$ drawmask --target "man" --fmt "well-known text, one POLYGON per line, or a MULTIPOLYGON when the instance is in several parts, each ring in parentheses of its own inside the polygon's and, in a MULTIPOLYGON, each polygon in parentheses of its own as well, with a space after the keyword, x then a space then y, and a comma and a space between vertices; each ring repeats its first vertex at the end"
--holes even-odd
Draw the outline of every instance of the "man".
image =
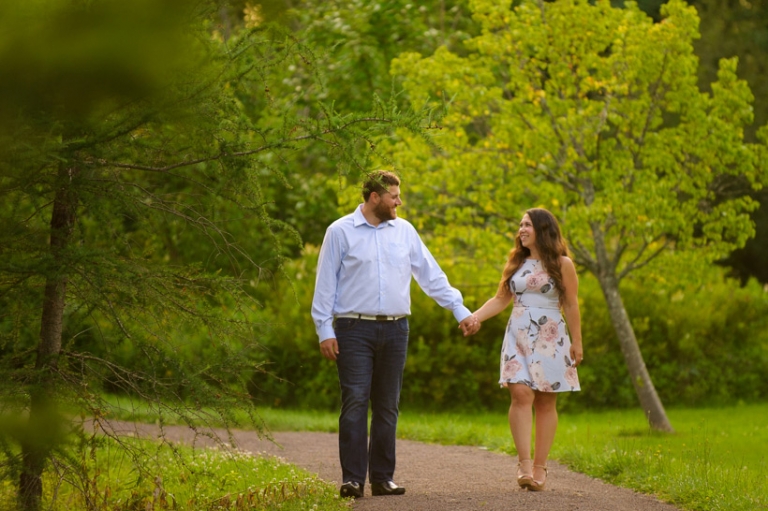
POLYGON ((402 204, 398 177, 391 172, 377 171, 369 175, 363 186, 364 202, 352 213, 336 221, 327 229, 319 256, 312 314, 320 342, 320 351, 325 358, 336 362, 341 391, 342 404, 339 422, 339 448, 343 480, 340 490, 341 497, 363 498, 365 480, 368 473, 372 495, 402 495, 406 490, 394 483, 396 432, 399 400, 408 341, 408 316, 410 312, 410 280, 412 275, 423 290, 440 305, 452 311, 465 336, 476 332, 480 325, 464 305, 461 293, 453 288, 411 224, 397 217, 397 207, 402 204), (369 443, 367 424, 369 400, 372 411, 369 443))

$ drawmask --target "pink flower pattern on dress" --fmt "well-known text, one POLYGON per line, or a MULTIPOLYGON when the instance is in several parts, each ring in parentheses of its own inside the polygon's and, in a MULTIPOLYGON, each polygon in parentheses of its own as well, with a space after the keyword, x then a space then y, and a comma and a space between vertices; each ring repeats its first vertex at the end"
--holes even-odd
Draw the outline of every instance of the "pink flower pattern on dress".
POLYGON ((552 387, 549 381, 547 380, 546 373, 543 368, 541 362, 538 361, 531 364, 530 369, 531 376, 534 384, 536 385, 537 389, 543 392, 552 392, 552 387))
POLYGON ((548 343, 554 343, 560 336, 559 327, 558 323, 552 321, 548 321, 542 325, 541 325, 539 333, 539 340, 548 343))
POLYGON ((572 387, 576 387, 579 385, 577 369, 574 366, 566 367, 565 376, 566 383, 572 387))
POLYGON ((528 340, 528 332, 523 329, 518 329, 516 339, 516 349, 517 353, 521 356, 529 356, 532 354, 533 350, 528 340))
POLYGON ((580 391, 578 372, 570 360, 570 338, 560 308, 557 290, 538 260, 526 260, 510 280, 509 285, 514 297, 513 307, 505 334, 501 355, 500 384, 521 383, 529 386, 535 390, 546 392, 580 391))
POLYGON ((512 378, 523 366, 515 359, 509 359, 504 366, 502 373, 502 378, 512 378))
POLYGON ((543 340, 540 336, 538 340, 534 344, 534 349, 535 353, 541 356, 551 358, 555 358, 557 355, 557 347, 555 343, 543 340))
POLYGON ((537 271, 529 275, 526 279, 526 288, 529 290, 536 291, 540 290, 543 286, 549 282, 549 276, 545 272, 541 271, 537 271))

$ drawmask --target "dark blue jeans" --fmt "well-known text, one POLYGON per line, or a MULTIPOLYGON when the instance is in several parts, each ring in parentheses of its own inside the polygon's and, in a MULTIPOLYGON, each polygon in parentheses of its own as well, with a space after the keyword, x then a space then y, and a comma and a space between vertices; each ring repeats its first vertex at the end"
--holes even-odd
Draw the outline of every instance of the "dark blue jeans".
POLYGON ((334 324, 339 350, 336 360, 341 392, 342 404, 339 422, 339 451, 344 483, 353 481, 365 484, 367 472, 372 483, 392 481, 395 468, 396 432, 399 409, 399 400, 408 342, 408 322, 406 318, 394 321, 375 321, 345 318, 338 318, 334 324), (372 414, 369 442, 368 435, 368 406, 370 400, 372 414))

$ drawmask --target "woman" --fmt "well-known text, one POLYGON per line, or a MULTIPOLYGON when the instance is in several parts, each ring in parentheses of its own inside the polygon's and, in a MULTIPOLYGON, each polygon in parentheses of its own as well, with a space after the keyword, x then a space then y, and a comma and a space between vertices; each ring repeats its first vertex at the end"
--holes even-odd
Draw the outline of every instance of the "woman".
POLYGON ((500 385, 508 387, 511 398, 509 413, 510 428, 518 455, 517 481, 520 487, 535 491, 544 490, 547 474, 547 460, 555 435, 558 419, 556 404, 557 392, 580 391, 576 367, 581 363, 583 355, 578 298, 578 278, 556 219, 546 209, 536 208, 527 211, 522 220, 496 294, 473 314, 481 322, 498 314, 513 301, 513 310, 507 326, 501 352, 501 370, 500 385), (534 459, 531 458, 531 440, 534 409, 536 420, 534 459))

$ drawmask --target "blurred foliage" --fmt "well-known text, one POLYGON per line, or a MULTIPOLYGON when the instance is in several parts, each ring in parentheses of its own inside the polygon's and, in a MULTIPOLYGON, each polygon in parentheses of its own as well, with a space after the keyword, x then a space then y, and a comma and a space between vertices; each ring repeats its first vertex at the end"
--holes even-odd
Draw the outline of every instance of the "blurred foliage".
MULTIPOLYGON (((0 213, 0 445, 8 459, 2 474, 19 480, 24 508, 39 509, 40 476, 47 460, 67 455, 66 437, 79 431, 67 418, 71 415, 108 416, 111 404, 100 397, 102 390, 125 392, 151 402, 160 415, 191 423, 212 416, 228 425, 236 424, 235 407, 251 409, 246 383, 259 368, 259 296, 269 296, 269 288, 287 256, 298 253, 302 238, 286 221, 316 223, 330 186, 314 186, 323 171, 325 183, 334 183, 333 165, 302 176, 302 169, 287 178, 283 169, 309 150, 357 176, 370 167, 370 141, 397 128, 428 137, 423 127, 426 111, 400 111, 395 103, 371 96, 366 110, 340 112, 321 97, 324 87, 313 48, 286 27, 261 23, 235 27, 225 38, 218 28, 222 4, 200 0, 170 0, 137 2, 47 0, 36 2, 5 2, 0 8, 0 213), (306 72, 307 90, 286 92, 285 73, 298 62, 306 72)), ((251 425, 259 429, 261 423, 251 414, 251 425)))
POLYGON ((409 191, 421 201, 416 223, 460 245, 474 228, 495 239, 482 245, 465 245, 480 252, 510 238, 517 222, 508 209, 543 205, 560 217, 577 261, 594 273, 622 277, 667 248, 700 248, 704 259, 718 259, 741 245, 754 233, 749 213, 757 207, 748 192, 759 189, 768 179, 764 163, 765 144, 744 144, 743 127, 752 120, 752 96, 746 83, 736 78, 736 60, 723 60, 713 94, 699 91, 696 84, 696 58, 690 45, 698 37, 696 12, 677 1, 667 5, 666 22, 655 24, 638 10, 610 8, 607 3, 563 2, 545 4, 548 15, 543 18, 534 2, 523 3, 513 12, 490 2, 476 2, 476 18, 483 21, 485 32, 467 44, 474 51, 466 58, 441 48, 428 58, 410 52, 393 61, 393 73, 402 77, 411 102, 438 105, 450 97, 450 111, 442 122, 439 153, 404 134, 392 149, 393 158, 420 179, 409 191))
MULTIPOLYGON (((312 61, 294 60, 282 66, 280 79, 268 84, 274 101, 289 101, 312 117, 318 99, 340 111, 367 111, 373 95, 402 109, 408 107, 400 93, 400 84, 395 82, 389 72, 390 61, 403 51, 431 52, 441 45, 463 52, 463 42, 480 29, 471 18, 466 0, 432 0, 416 3, 405 0, 389 0, 382 2, 354 1, 346 2, 319 0, 250 2, 238 0, 222 13, 217 28, 222 35, 239 25, 250 25, 255 18, 276 21, 301 35, 301 43, 314 49, 312 61)), ((337 216, 337 195, 346 193, 349 187, 356 188, 359 172, 342 159, 332 158, 319 146, 309 146, 294 157, 270 162, 273 167, 279 170, 284 181, 280 186, 270 186, 271 202, 265 206, 272 217, 286 222, 298 231, 305 242, 320 245, 326 228, 337 216), (328 179, 334 173, 340 177, 337 181, 328 179)), ((368 142, 372 158, 371 165, 392 168, 393 164, 387 151, 380 151, 372 137, 368 142)), ((254 95, 239 98, 248 110, 254 95)), ((299 246, 292 245, 292 255, 298 255, 299 246)), ((254 85, 253 92, 260 90, 254 85)))
MULTIPOLYGON (((520 203, 500 198, 496 212, 484 193, 469 207, 481 213, 467 230, 455 226, 467 218, 446 207, 452 199, 442 178, 430 177, 436 166, 421 158, 399 159, 391 152, 391 141, 404 140, 427 155, 437 150, 428 133, 450 139, 438 113, 455 98, 441 97, 434 111, 409 111, 401 79, 390 74, 390 61, 404 52, 432 55, 440 48, 462 59, 472 54, 466 42, 482 33, 465 0, 350 2, 325 1, 217 2, 202 0, 13 0, 0 3, 0 367, 2 402, 0 446, 8 453, 25 431, 18 412, 25 409, 41 324, 42 297, 46 279, 67 275, 69 286, 63 318, 63 356, 55 376, 62 407, 95 415, 108 413, 110 404, 98 398, 102 389, 154 397, 160 415, 181 414, 193 422, 205 405, 216 405, 226 420, 228 409, 248 399, 279 406, 337 406, 336 368, 320 359, 309 314, 316 252, 326 226, 360 199, 355 185, 361 172, 381 165, 403 173, 406 204, 402 212, 422 230, 428 245, 471 304, 489 297, 509 244, 506 228, 491 240, 474 227, 515 224, 520 203), (73 191, 77 223, 62 262, 50 255, 51 206, 60 189, 73 191), (283 268, 293 282, 280 278, 283 268)), ((672 302, 673 290, 647 303, 639 284, 627 279, 622 288, 650 366, 665 399, 675 402, 740 392, 749 400, 762 384, 749 375, 765 368, 764 338, 752 325, 764 325, 764 296, 753 281, 744 290, 708 267, 714 288, 704 290, 728 303, 722 311, 707 301, 694 303, 714 314, 703 316, 682 306, 700 298, 692 276, 677 283, 685 299, 672 302), (699 357, 719 346, 714 330, 728 340, 717 353, 739 365, 719 378, 699 357), (666 337, 684 336, 686 324, 702 336, 670 351, 666 337), (669 353, 692 361, 676 375, 669 353), (735 333, 747 339, 737 350, 731 339, 735 333), (730 288, 741 313, 723 291, 730 288)), ((478 337, 463 339, 448 314, 414 289, 411 347, 404 392, 408 405, 485 407, 508 398, 494 384, 502 321, 487 324, 478 337)), ((762 69, 765 44, 762 2, 713 2, 700 6, 702 38, 695 48, 711 84, 720 56, 741 55, 737 71, 757 94, 755 119, 765 119, 762 69)), ((581 374, 586 387, 601 388, 599 399, 586 392, 562 400, 592 406, 626 406, 634 402, 630 389, 611 391, 623 369, 605 322, 597 322, 584 336, 604 361, 605 375, 587 363, 581 374)), ((466 155, 452 163, 470 172, 449 173, 446 178, 459 192, 480 168, 466 155)), ((595 319, 596 282, 583 278, 584 319, 595 319)), ((488 127, 482 115, 466 126, 475 144, 488 127)), ((758 250, 749 264, 763 268, 758 250)), ((545 206, 557 208, 556 198, 547 197, 545 206)))
POLYGON ((264 315, 269 326, 260 339, 262 349, 257 356, 265 371, 253 374, 248 388, 257 406, 296 406, 312 408, 331 408, 339 400, 338 379, 335 364, 327 363, 320 355, 317 336, 309 313, 313 296, 318 250, 314 245, 305 245, 305 257, 289 262, 286 270, 294 276, 292 284, 281 283, 273 290, 272 299, 265 303, 264 315))
MULTIPOLYGON (((44 509, 51 511, 110 511, 123 510, 228 511, 269 510, 296 511, 315 509, 344 511, 349 509, 347 502, 338 498, 338 491, 334 484, 320 480, 317 476, 288 463, 281 458, 240 450, 227 445, 216 445, 198 437, 196 447, 131 438, 111 438, 94 434, 88 437, 80 450, 80 457, 61 459, 44 474, 45 494, 44 509)), ((4 482, 0 484, 0 509, 7 511, 15 508, 12 487, 4 482)))
MULTIPOLYGON (((329 66, 323 66, 328 85, 326 95, 338 104, 358 101, 359 91, 372 89, 383 94, 393 82, 399 87, 399 77, 392 79, 377 71, 388 70, 388 58, 406 49, 426 56, 434 52, 434 38, 419 40, 421 27, 429 27, 420 35, 441 34, 438 38, 454 54, 465 57, 470 51, 464 43, 480 32, 463 3, 416 7, 403 2, 357 3, 324 2, 318 6, 302 3, 306 10, 291 11, 292 5, 280 14, 283 23, 309 27, 311 37, 333 44, 328 52, 318 58, 329 58, 329 66), (452 13, 456 30, 445 37, 446 13, 452 13), (400 20, 391 31, 390 24, 405 12, 410 13, 406 21, 400 20), (399 30, 404 26, 414 30, 399 30)), ((469 299, 484 300, 489 294, 474 295, 477 289, 491 290, 486 283, 497 279, 496 270, 488 271, 488 261, 503 260, 514 229, 499 229, 498 238, 485 237, 478 229, 491 224, 515 225, 519 201, 497 197, 495 204, 487 199, 489 193, 497 193, 499 182, 510 180, 507 173, 500 180, 488 180, 488 192, 479 193, 476 200, 464 192, 471 180, 481 172, 470 153, 479 151, 477 146, 470 147, 466 155, 452 157, 454 170, 441 179, 428 177, 437 164, 424 163, 435 148, 413 141, 410 147, 417 156, 405 160, 402 154, 394 160, 385 140, 385 150, 373 157, 378 165, 395 166, 404 178, 404 205, 400 213, 415 223, 428 240, 430 248, 446 270, 460 275, 471 274, 473 283, 460 287, 469 299), (461 224, 468 221, 466 215, 446 207, 456 200, 462 200, 475 215, 465 230, 461 224)), ((257 376, 252 388, 265 392, 262 402, 283 405, 290 403, 306 406, 335 402, 335 372, 332 367, 314 366, 312 350, 305 352, 303 348, 315 345, 308 313, 312 293, 300 284, 296 291, 301 310, 281 299, 278 320, 269 335, 269 348, 262 356, 273 372, 288 381, 273 380, 257 376), (316 386, 310 397, 303 398, 291 391, 297 383, 289 375, 302 373, 308 363, 316 369, 311 380, 316 386), (309 330, 300 334, 295 329, 296 323, 309 330), (286 342, 290 347, 287 353, 280 349, 286 342), (282 317, 293 318, 282 323, 282 317)), ((438 372, 443 370, 433 362, 425 363, 435 351, 461 352, 476 342, 464 339, 464 347, 434 348, 412 324, 410 361, 418 360, 438 372)), ((341 214, 346 214, 360 199, 352 178, 342 177, 337 184, 338 210, 323 210, 325 226, 341 214)), ((414 298, 415 321, 429 310, 431 330, 437 327, 442 311, 436 310, 415 291, 414 298)), ((440 381, 440 375, 431 376, 425 371, 417 375, 410 373, 406 380, 423 390, 440 381)), ((561 200, 524 190, 526 200, 537 201, 555 211, 563 205, 561 200)), ((488 127, 481 115, 465 127, 474 145, 488 127)), ((302 66, 296 66, 290 83, 299 91, 304 90, 302 66)), ((449 319, 439 334, 430 333, 429 338, 445 339, 455 332, 449 319)), ((437 133, 443 147, 454 145, 453 134, 443 130, 437 133)), ((313 229, 305 239, 312 244, 319 244, 324 229, 313 229)), ((652 15, 659 15, 660 4, 645 2, 638 6, 652 15)), ((306 261, 300 261, 298 274, 307 279, 306 261)), ((456 113, 456 96, 450 96, 445 100, 456 113)), ((624 404, 634 402, 630 394, 616 401, 624 404)), ((468 73, 467 79, 480 80, 479 74, 468 73)), ((462 92, 470 95, 475 89, 468 85, 462 92)), ((739 74, 750 64, 740 62, 739 74)), ((421 85, 435 85, 429 80, 421 80, 421 85)), ((456 369, 445 369, 456 379, 456 369)), ((592 289, 593 297, 600 298, 598 290, 592 289)), ((612 353, 618 356, 619 350, 614 345, 612 353)), ((719 58, 710 61, 717 68, 719 58)), ((633 287, 630 280, 622 289, 633 287)), ((313 247, 307 246, 310 260, 313 247)))
POLYGON ((470 55, 458 55, 442 47, 429 56, 405 52, 392 62, 392 74, 402 77, 409 99, 416 105, 449 103, 438 152, 405 134, 392 146, 393 159, 420 178, 412 188, 422 204, 413 219, 421 227, 432 229, 451 250, 484 259, 497 245, 511 246, 517 221, 508 209, 544 206, 559 219, 575 262, 599 280, 641 405, 654 429, 671 431, 623 304, 619 282, 669 250, 693 251, 702 265, 724 257, 755 234, 750 214, 760 205, 749 195, 768 183, 768 167, 765 162, 768 127, 761 128, 756 144, 744 141, 744 128, 753 121, 752 94, 746 82, 736 77, 737 59, 722 59, 710 93, 699 89, 693 42, 699 37, 697 11, 680 0, 673 0, 663 6, 661 22, 655 22, 632 3, 618 9, 606 1, 565 0, 554 2, 522 1, 513 8, 492 1, 477 0, 472 4, 474 17, 483 26, 482 34, 466 43, 470 55))
MULTIPOLYGON (((752 278, 744 287, 737 280, 727 277, 723 269, 716 267, 703 267, 684 257, 673 257, 660 260, 653 274, 640 274, 626 281, 622 290, 640 346, 661 398, 668 405, 702 406, 723 405, 739 401, 754 402, 764 399, 767 383, 759 376, 768 366, 768 339, 765 334, 768 293, 764 287, 752 278)), ((589 322, 586 331, 594 343, 595 352, 580 370, 583 386, 594 389, 591 393, 600 407, 609 407, 632 402, 628 394, 631 386, 617 343, 607 324, 607 314, 596 289, 588 284, 580 289, 589 322)))
MULTIPOLYGON (((701 20, 700 27, 701 37, 695 44, 695 51, 700 59, 699 72, 701 88, 706 88, 715 81, 719 59, 735 56, 739 58, 738 76, 748 82, 755 97, 754 106, 754 122, 745 128, 745 138, 754 141, 758 127, 768 124, 768 3, 764 0, 735 1, 725 0, 691 0, 691 4, 696 7, 701 20)), ((753 276, 763 283, 768 283, 768 266, 761 263, 768 248, 768 193, 764 190, 752 195, 762 206, 752 215, 756 225, 756 235, 743 246, 721 261, 744 283, 753 276)))
MULTIPOLYGON (((389 61, 404 51, 414 51, 427 56, 443 44, 453 53, 465 55, 468 51, 464 43, 480 31, 479 24, 472 18, 467 1, 422 2, 418 5, 405 1, 367 2, 295 2, 291 1, 247 2, 239 0, 227 12, 228 25, 245 22, 244 18, 255 9, 267 20, 275 20, 295 29, 308 28, 307 38, 326 50, 317 56, 323 64, 319 66, 325 77, 326 89, 322 94, 341 108, 364 106, 369 92, 385 96, 399 91, 399 83, 389 75, 389 61)), ((745 127, 746 140, 754 141, 757 128, 768 121, 768 94, 763 90, 767 85, 765 64, 768 51, 768 5, 764 2, 726 2, 719 0, 702 0, 689 3, 698 9, 701 37, 694 42, 695 53, 699 58, 698 74, 700 88, 707 91, 716 78, 721 58, 739 57, 738 76, 747 82, 754 94, 754 121, 745 127)), ((338 191, 344 193, 348 181, 330 183, 319 173, 308 189, 325 191, 306 214, 300 213, 307 203, 299 198, 295 216, 283 218, 299 230, 306 242, 319 244, 325 227, 338 216, 332 205, 338 191)), ((768 283, 768 269, 759 262, 768 242, 768 208, 763 207, 752 214, 756 224, 756 236, 722 262, 745 283, 751 276, 768 283)), ((285 173, 290 177, 300 167, 307 169, 322 169, 331 162, 322 158, 316 159, 309 152, 285 173)), ((661 20, 661 7, 665 2, 650 0, 638 2, 638 7, 657 22, 661 20)), ((299 63, 290 69, 286 83, 304 87, 306 72, 299 63)), ((290 201, 283 201, 276 209, 278 215, 291 215, 290 201)), ((380 164, 402 165, 402 162, 391 162, 386 151, 380 158, 380 164)), ((757 192, 752 195, 761 203, 766 203, 765 192, 757 192)))
MULTIPOLYGON (((429 56, 439 45, 444 45, 453 53, 466 54, 465 41, 480 33, 479 24, 471 18, 468 2, 462 1, 423 2, 417 5, 406 1, 362 2, 314 2, 271 1, 249 3, 259 6, 266 19, 278 20, 293 27, 312 27, 311 37, 333 49, 326 54, 334 60, 321 68, 327 70, 328 96, 340 106, 366 100, 365 92, 372 90, 386 96, 393 84, 389 71, 389 61, 404 51, 413 51, 429 56)), ((699 30, 702 36, 694 42, 694 50, 699 59, 698 82, 700 88, 707 91, 716 80, 720 59, 739 57, 738 76, 747 82, 754 95, 754 122, 745 126, 745 140, 754 141, 757 129, 768 121, 768 80, 766 75, 768 59, 768 3, 762 0, 752 1, 697 0, 687 2, 696 8, 700 19, 699 30)), ((761 264, 761 256, 768 248, 768 207, 762 207, 751 215, 756 222, 756 236, 721 262, 745 283, 752 276, 768 284, 768 266, 761 264)), ((642 0, 636 4, 657 22, 661 20, 661 8, 666 2, 659 0, 642 0)), ((300 221, 295 225, 309 243, 319 243, 318 233, 323 229, 303 228, 300 221)), ((331 208, 323 208, 321 225, 328 225, 336 216, 331 208)), ((233 19, 241 17, 247 2, 242 0, 231 11, 233 19)), ((752 196, 762 204, 768 201, 765 192, 757 192, 752 196)), ((305 160, 307 168, 319 168, 322 163, 305 160)), ((332 200, 335 192, 332 185, 327 197, 332 200)), ((614 1, 615 5, 624 5, 624 1, 614 1)))
MULTIPOLYGON (((735 399, 747 402, 761 401, 768 391, 768 383, 763 376, 768 368, 768 293, 753 279, 745 287, 727 276, 721 267, 692 265, 690 259, 680 255, 663 256, 653 271, 623 280, 622 293, 647 365, 661 398, 667 406, 712 406, 730 404, 735 399)), ((451 313, 438 306, 414 285, 409 349, 403 385, 402 407, 413 410, 498 410, 508 404, 509 394, 498 385, 501 343, 511 308, 485 323, 477 335, 464 339, 451 313)), ((263 360, 277 378, 260 378, 254 382, 259 404, 277 407, 334 409, 339 407, 338 386, 335 367, 321 356, 309 313, 313 290, 317 248, 308 247, 303 259, 290 263, 289 271, 296 272, 295 287, 281 286, 265 312, 278 320, 263 337, 263 360)), ((580 285, 580 302, 586 362, 579 368, 582 392, 560 395, 560 409, 567 410, 637 407, 637 399, 596 278, 582 274, 580 285)), ((466 304, 473 310, 494 293, 505 258, 503 253, 492 267, 472 269, 443 265, 451 282, 464 292, 466 304)))

